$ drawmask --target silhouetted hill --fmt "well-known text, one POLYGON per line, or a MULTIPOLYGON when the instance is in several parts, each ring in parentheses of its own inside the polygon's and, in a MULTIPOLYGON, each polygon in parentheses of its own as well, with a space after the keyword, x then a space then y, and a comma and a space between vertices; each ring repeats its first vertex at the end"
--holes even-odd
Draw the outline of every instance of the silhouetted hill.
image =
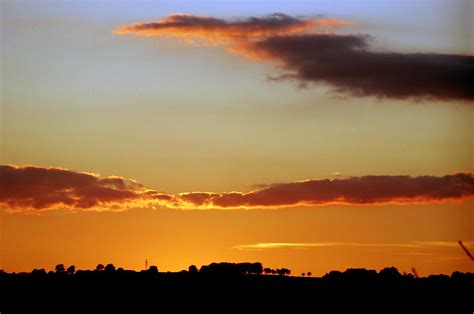
POLYGON ((312 309, 311 313, 324 308, 337 309, 356 309, 377 310, 398 308, 407 311, 415 309, 438 309, 446 306, 452 309, 462 309, 472 313, 473 307, 472 297, 474 293, 474 274, 454 272, 451 276, 443 275, 433 275, 422 278, 416 278, 411 275, 401 275, 396 268, 386 268, 379 272, 363 269, 349 269, 344 272, 333 271, 319 278, 287 276, 289 269, 273 270, 274 275, 263 273, 272 273, 271 269, 264 269, 260 263, 212 263, 198 269, 194 266, 190 266, 189 270, 175 273, 168 273, 159 272, 157 266, 152 266, 146 271, 137 272, 120 268, 116 269, 112 264, 104 265, 99 264, 96 270, 75 270, 75 266, 66 268, 61 264, 56 267, 56 271, 47 273, 43 270, 35 270, 30 273, 0 273, 0 313, 18 312, 31 307, 37 311, 41 309, 49 311, 64 311, 81 309, 87 313, 98 307, 109 310, 126 307, 133 307, 139 312, 139 308, 150 307, 156 309, 172 306, 175 311, 165 311, 172 313, 182 309, 214 310, 224 313, 237 309, 289 309, 298 310, 312 309))

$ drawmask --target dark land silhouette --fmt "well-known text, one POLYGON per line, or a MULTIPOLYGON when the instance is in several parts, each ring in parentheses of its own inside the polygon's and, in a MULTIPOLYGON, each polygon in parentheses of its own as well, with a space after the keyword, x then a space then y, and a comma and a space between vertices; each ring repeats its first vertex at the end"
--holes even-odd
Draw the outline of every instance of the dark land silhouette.
POLYGON ((310 272, 304 273, 305 276, 291 276, 291 270, 284 268, 274 269, 263 267, 262 263, 213 263, 199 268, 194 265, 180 272, 160 272, 157 266, 152 265, 147 270, 137 271, 117 268, 112 264, 100 264, 93 270, 76 270, 75 266, 57 265, 54 271, 47 272, 43 269, 35 269, 29 273, 8 273, 0 270, 0 313, 16 312, 29 309, 66 312, 80 309, 88 313, 98 308, 111 310, 126 307, 160 309, 170 306, 177 311, 185 309, 216 310, 223 313, 237 309, 259 309, 266 310, 289 309, 301 311, 312 309, 311 313, 327 308, 334 310, 345 309, 387 310, 396 308, 405 312, 415 309, 439 309, 443 307, 462 310, 472 313, 474 290, 474 274, 455 272, 450 275, 434 275, 418 278, 411 274, 401 274, 395 267, 389 267, 379 271, 363 269, 348 269, 344 272, 332 271, 321 277, 312 277, 310 272))

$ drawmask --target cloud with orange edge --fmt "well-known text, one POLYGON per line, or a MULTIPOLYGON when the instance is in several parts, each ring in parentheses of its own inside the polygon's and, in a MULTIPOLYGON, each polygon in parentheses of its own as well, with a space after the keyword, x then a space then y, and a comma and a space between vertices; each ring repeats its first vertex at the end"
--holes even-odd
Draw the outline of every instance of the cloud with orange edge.
POLYGON ((190 192, 175 194, 168 194, 146 188, 137 181, 116 176, 102 177, 96 174, 74 171, 62 168, 7 165, 2 165, 0 169, 0 207, 12 212, 38 211, 55 209, 80 210, 117 211, 142 207, 163 207, 179 209, 252 209, 281 208, 299 206, 321 206, 334 204, 351 205, 412 204, 460 201, 474 197, 474 176, 469 173, 461 173, 443 176, 422 176, 378 175, 329 179, 317 179, 271 185, 249 192, 224 192, 220 193, 204 192, 190 192))
POLYGON ((254 60, 276 63, 282 71, 281 75, 267 77, 269 81, 295 80, 300 86, 321 85, 331 87, 335 93, 352 96, 372 96, 380 99, 449 100, 460 100, 468 104, 474 103, 474 90, 471 85, 474 80, 474 57, 466 55, 452 55, 432 53, 402 53, 387 51, 376 51, 371 48, 371 36, 350 34, 340 35, 327 32, 337 28, 355 25, 351 21, 329 18, 300 18, 278 13, 262 17, 252 17, 245 19, 227 20, 210 17, 185 14, 173 14, 153 22, 124 25, 117 28, 112 32, 118 35, 128 35, 178 38, 188 43, 202 42, 207 44, 221 46, 229 52, 254 60))
POLYGON ((298 33, 306 31, 311 31, 315 29, 324 30, 341 27, 352 24, 348 21, 330 18, 298 18, 280 13, 275 13, 262 17, 252 17, 244 19, 225 20, 212 17, 186 14, 173 14, 157 20, 153 22, 143 23, 137 23, 121 26, 112 31, 114 34, 121 35, 131 34, 131 35, 181 38, 193 41, 197 39, 211 43, 224 44, 230 44, 235 41, 255 39, 260 39, 276 35, 298 33))
POLYGON ((101 178, 98 174, 72 171, 67 169, 55 167, 46 167, 3 165, 0 168, 0 205, 12 211, 46 210, 55 209, 71 209, 120 210, 126 208, 130 204, 135 204, 140 198, 141 193, 147 192, 145 188, 137 181, 116 176, 112 176, 101 178))

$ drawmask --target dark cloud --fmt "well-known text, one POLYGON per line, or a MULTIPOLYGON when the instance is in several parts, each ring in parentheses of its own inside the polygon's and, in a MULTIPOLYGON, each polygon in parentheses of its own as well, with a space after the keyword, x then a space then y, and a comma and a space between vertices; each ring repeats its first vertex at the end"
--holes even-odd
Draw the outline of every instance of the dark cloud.
POLYGON ((322 84, 332 87, 336 92, 353 96, 371 96, 379 98, 402 99, 415 99, 454 100, 470 102, 474 101, 474 57, 470 56, 427 53, 402 53, 373 50, 370 44, 370 37, 359 35, 335 35, 321 32, 339 27, 352 25, 347 21, 327 18, 313 19, 303 19, 278 13, 260 18, 255 17, 230 21, 208 17, 188 15, 172 15, 151 23, 141 23, 122 26, 113 31, 117 34, 132 34, 142 36, 175 37, 189 40, 198 39, 215 44, 221 45, 230 52, 261 61, 278 61, 285 71, 279 76, 270 76, 268 80, 297 80, 300 86, 308 86, 312 84, 322 84))
POLYGON ((143 187, 138 182, 117 177, 111 177, 101 178, 94 174, 76 172, 59 168, 48 168, 28 166, 23 167, 4 165, 0 167, 0 204, 12 210, 26 210, 33 209, 37 210, 59 208, 74 208, 83 209, 103 207, 107 209, 115 208, 115 205, 134 200, 138 198, 143 187))
MULTIPOLYGON (((308 206, 334 204, 373 204, 396 203, 426 203, 474 197, 474 179, 472 174, 456 174, 441 177, 429 176, 412 177, 408 176, 372 176, 354 177, 343 179, 337 179, 309 180, 300 182, 279 184, 247 193, 234 192, 218 194, 209 194, 207 200, 203 200, 201 194, 198 202, 194 204, 197 206, 231 208, 247 207, 252 208, 267 207, 308 206)), ((185 196, 188 202, 193 193, 185 195, 179 195, 178 200, 185 196)))
POLYGON ((474 100, 474 57, 470 56, 419 53, 406 54, 391 52, 375 52, 369 50, 369 36, 345 35, 308 34, 289 36, 274 36, 252 43, 248 48, 263 58, 280 61, 288 72, 282 75, 279 79, 295 79, 305 83, 323 83, 334 87, 338 91, 357 96, 373 96, 381 98, 393 98, 397 99, 414 98, 430 98, 442 100, 463 100, 470 101, 474 100))
POLYGON ((66 209, 121 210, 134 207, 157 206, 182 209, 234 209, 273 208, 297 206, 313 206, 335 204, 360 205, 387 204, 399 203, 406 204, 427 203, 458 200, 474 197, 474 178, 472 174, 462 173, 440 177, 432 176, 411 177, 407 176, 368 176, 333 179, 312 180, 272 185, 246 193, 238 192, 213 193, 209 192, 194 192, 175 194, 168 194, 145 188, 136 181, 119 177, 100 178, 97 174, 84 173, 58 168, 47 168, 28 166, 0 166, 0 205, 12 211, 44 210, 59 208, 66 209))

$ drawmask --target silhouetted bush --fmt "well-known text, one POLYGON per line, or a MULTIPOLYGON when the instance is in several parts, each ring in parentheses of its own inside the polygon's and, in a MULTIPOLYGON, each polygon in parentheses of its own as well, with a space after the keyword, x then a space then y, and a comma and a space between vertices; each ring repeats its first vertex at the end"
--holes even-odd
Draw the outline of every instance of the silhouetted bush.
POLYGON ((379 274, 383 279, 388 280, 396 280, 400 279, 401 275, 398 270, 394 267, 389 267, 382 269, 379 273, 379 274))
POLYGON ((158 273, 158 267, 154 265, 153 265, 149 267, 148 272, 151 273, 158 273))
POLYGON ((72 265, 68 267, 66 271, 68 274, 74 274, 75 272, 75 267, 76 266, 72 265))
POLYGON ((284 268, 279 269, 275 270, 277 271, 278 275, 282 276, 286 276, 291 274, 291 270, 284 268))
POLYGON ((47 275, 47 271, 46 273, 45 269, 33 269, 31 273, 32 276, 35 277, 45 277, 47 275))
POLYGON ((55 266, 55 272, 57 273, 61 273, 65 272, 65 268, 64 264, 59 264, 55 266))
POLYGON ((110 272, 114 272, 116 269, 114 265, 112 264, 107 264, 104 269, 104 271, 110 273, 110 272))

